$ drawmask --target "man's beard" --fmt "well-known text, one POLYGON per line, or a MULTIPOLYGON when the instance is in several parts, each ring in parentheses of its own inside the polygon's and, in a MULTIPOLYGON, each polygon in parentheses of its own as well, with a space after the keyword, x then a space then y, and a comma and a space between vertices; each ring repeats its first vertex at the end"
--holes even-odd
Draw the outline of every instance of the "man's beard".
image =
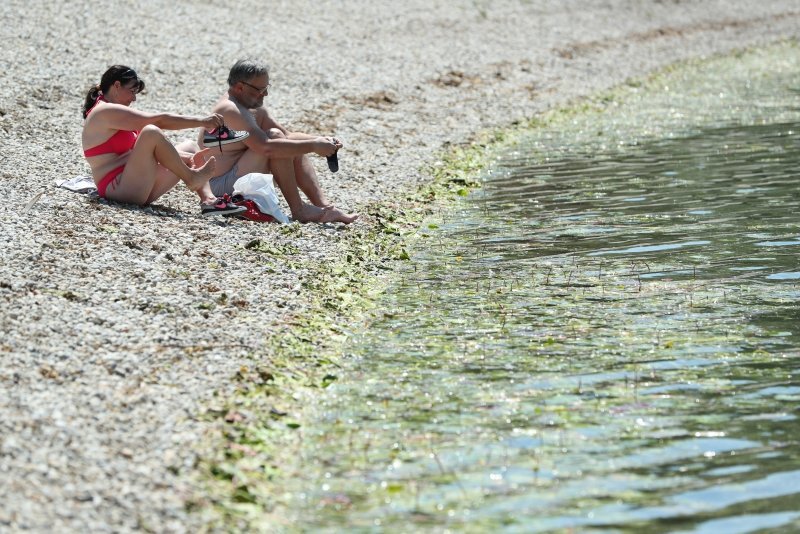
POLYGON ((248 102, 247 105, 248 108, 253 109, 260 107, 263 105, 264 98, 263 97, 260 97, 253 99, 248 102))

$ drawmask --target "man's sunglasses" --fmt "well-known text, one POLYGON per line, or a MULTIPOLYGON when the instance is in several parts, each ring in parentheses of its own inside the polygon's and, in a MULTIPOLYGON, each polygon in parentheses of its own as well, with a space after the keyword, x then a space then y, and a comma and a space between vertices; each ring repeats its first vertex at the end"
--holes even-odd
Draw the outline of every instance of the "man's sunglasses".
POLYGON ((247 82, 242 81, 241 83, 242 83, 250 87, 255 90, 260 94, 265 96, 268 92, 271 86, 272 85, 268 83, 264 88, 260 88, 253 85, 247 82))

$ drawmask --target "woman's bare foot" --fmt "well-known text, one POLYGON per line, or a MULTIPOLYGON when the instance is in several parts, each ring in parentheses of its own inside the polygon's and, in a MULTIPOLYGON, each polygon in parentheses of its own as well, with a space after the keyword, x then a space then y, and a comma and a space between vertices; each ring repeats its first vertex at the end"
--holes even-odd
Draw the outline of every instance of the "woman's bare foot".
POLYGON ((204 164, 206 156, 210 157, 211 148, 206 148, 192 154, 190 158, 190 168, 198 168, 204 164))
POLYGON ((215 157, 211 156, 204 165, 194 168, 189 169, 190 175, 184 182, 191 191, 195 192, 202 188, 210 179, 214 177, 214 173, 216 165, 215 157))

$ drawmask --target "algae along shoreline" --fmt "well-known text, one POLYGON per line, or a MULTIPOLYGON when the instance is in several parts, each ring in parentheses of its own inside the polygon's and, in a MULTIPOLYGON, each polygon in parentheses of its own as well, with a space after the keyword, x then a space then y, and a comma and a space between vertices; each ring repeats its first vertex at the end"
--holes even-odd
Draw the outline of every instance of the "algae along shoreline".
MULTIPOLYGON (((221 395, 199 417, 220 421, 216 432, 201 446, 199 469, 192 484, 196 491, 187 500, 187 510, 204 518, 202 522, 214 529, 241 531, 269 531, 292 526, 282 512, 286 496, 282 488, 295 469, 302 469, 294 452, 303 432, 304 410, 326 388, 341 377, 347 343, 383 311, 375 308, 383 291, 393 283, 400 265, 410 261, 409 250, 419 239, 418 231, 432 214, 452 209, 453 205, 481 184, 476 180, 495 147, 505 146, 507 131, 482 134, 484 141, 465 146, 453 147, 425 172, 431 179, 429 184, 392 205, 381 204, 370 207, 368 214, 377 224, 352 228, 340 260, 321 265, 303 288, 311 305, 309 310, 286 324, 283 334, 269 337, 262 351, 253 355, 253 363, 242 367, 236 375, 236 389, 233 395, 221 395)), ((263 253, 276 254, 265 244, 263 253)), ((253 243, 253 248, 258 251, 262 243, 253 243)))
MULTIPOLYGON (((546 113, 514 128, 484 133, 480 143, 453 149, 441 159, 441 163, 428 169, 433 182, 392 209, 381 208, 373 213, 380 221, 376 228, 351 241, 343 263, 322 270, 315 278, 320 283, 307 289, 314 296, 314 313, 289 324, 290 332, 272 347, 270 362, 259 361, 239 371, 237 394, 221 400, 207 415, 222 419, 221 434, 210 438, 201 465, 199 490, 190 505, 214 527, 235 530, 293 530, 295 520, 308 518, 297 507, 298 500, 310 506, 310 517, 324 507, 350 506, 334 500, 314 504, 313 498, 318 488, 299 498, 296 480, 306 476, 304 463, 314 464, 318 459, 308 457, 303 445, 317 429, 307 427, 315 421, 315 405, 330 385, 347 380, 357 363, 348 357, 348 346, 373 322, 391 316, 392 310, 381 309, 383 291, 398 283, 413 266, 413 258, 435 242, 440 225, 454 214, 459 203, 474 201, 463 197, 480 185, 483 174, 499 154, 506 154, 535 131, 573 122, 564 135, 589 138, 588 146, 640 144, 662 133, 648 124, 638 133, 627 130, 616 135, 610 127, 601 141, 593 130, 574 127, 583 115, 598 114, 621 105, 627 100, 658 91, 683 71, 700 72, 705 64, 729 62, 735 67, 737 58, 752 58, 798 50, 794 41, 767 48, 747 50, 709 59, 680 62, 639 80, 629 80, 614 89, 546 113), (348 308, 335 305, 339 302, 354 303, 360 313, 348 315, 348 308)), ((747 120, 731 107, 730 116, 717 118, 731 122, 747 120)), ((401 486, 391 485, 375 491, 397 495, 401 486)), ((675 108, 675 124, 681 123, 681 109, 675 108)), ((565 275, 568 265, 563 273, 552 271, 547 277, 565 275)), ((418 516, 420 529, 427 523, 418 516)))

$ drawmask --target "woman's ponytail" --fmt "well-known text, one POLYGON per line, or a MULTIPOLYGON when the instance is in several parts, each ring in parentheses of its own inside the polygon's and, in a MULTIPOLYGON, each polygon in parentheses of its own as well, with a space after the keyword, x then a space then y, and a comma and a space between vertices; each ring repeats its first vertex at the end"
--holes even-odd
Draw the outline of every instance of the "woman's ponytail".
POLYGON ((89 111, 95 104, 97 100, 101 95, 102 93, 100 84, 95 84, 88 92, 85 101, 82 108, 82 113, 84 120, 87 116, 89 111))

